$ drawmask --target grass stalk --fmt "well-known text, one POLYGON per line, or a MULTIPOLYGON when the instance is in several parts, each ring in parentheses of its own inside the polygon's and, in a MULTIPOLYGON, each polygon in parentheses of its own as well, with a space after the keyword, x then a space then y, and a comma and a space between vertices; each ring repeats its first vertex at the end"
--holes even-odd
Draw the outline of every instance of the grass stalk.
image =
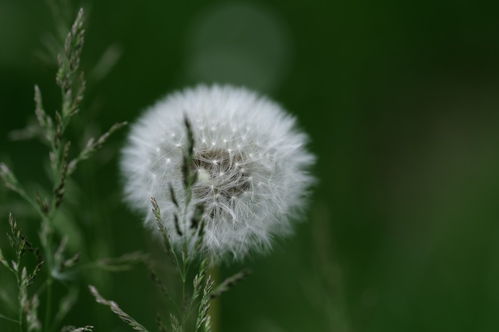
MULTIPOLYGON (((209 310, 209 314, 211 322, 211 332, 218 332, 220 329, 220 297, 216 297, 211 299, 210 307, 209 310)), ((208 270, 208 274, 215 285, 219 284, 220 278, 220 272, 218 266, 211 266, 208 270)))

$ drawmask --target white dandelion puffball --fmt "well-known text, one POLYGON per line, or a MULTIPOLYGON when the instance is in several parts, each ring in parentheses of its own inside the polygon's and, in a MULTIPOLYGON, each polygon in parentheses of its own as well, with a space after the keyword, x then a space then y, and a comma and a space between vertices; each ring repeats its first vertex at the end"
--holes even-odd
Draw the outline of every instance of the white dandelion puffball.
POLYGON ((269 248, 272 237, 287 234, 291 229, 291 222, 305 205, 307 192, 314 179, 307 173, 315 158, 305 149, 308 137, 297 129, 295 118, 287 113, 276 103, 244 88, 214 85, 210 86, 200 86, 171 94, 150 107, 131 129, 127 145, 124 149, 121 164, 127 200, 131 205, 146 214, 146 224, 157 230, 149 198, 154 197, 158 202, 165 228, 174 247, 180 247, 191 230, 187 221, 192 217, 196 204, 202 204, 204 208, 203 220, 205 228, 201 247, 204 253, 216 259, 228 255, 239 259, 249 252, 269 248), (191 123, 194 142, 194 148, 190 167, 197 175, 197 180, 192 188, 192 202, 184 208, 187 197, 182 174, 183 157, 187 144, 187 134, 184 118, 191 123), (173 190, 177 203, 172 200, 170 186, 173 190))

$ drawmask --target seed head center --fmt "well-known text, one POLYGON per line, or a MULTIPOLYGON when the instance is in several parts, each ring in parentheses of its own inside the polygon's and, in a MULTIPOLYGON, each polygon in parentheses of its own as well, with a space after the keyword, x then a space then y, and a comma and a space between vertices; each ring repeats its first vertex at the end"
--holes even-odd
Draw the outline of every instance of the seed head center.
POLYGON ((193 167, 198 173, 198 182, 194 190, 194 194, 200 198, 205 198, 210 196, 217 197, 222 197, 228 200, 232 199, 241 195, 245 192, 250 189, 250 177, 247 170, 243 156, 234 154, 223 150, 206 150, 194 154, 193 161, 193 167))

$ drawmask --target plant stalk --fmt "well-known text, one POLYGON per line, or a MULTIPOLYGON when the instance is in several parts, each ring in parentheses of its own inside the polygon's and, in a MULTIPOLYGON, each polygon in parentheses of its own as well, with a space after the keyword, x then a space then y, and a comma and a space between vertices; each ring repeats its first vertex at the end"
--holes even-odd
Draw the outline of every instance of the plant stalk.
MULTIPOLYGON (((211 322, 211 332, 218 332, 220 329, 220 297, 215 297, 217 298, 212 299, 210 305, 209 314, 211 322)), ((216 285, 219 283, 220 275, 218 266, 212 266, 208 269, 208 273, 211 279, 214 283, 216 285)))

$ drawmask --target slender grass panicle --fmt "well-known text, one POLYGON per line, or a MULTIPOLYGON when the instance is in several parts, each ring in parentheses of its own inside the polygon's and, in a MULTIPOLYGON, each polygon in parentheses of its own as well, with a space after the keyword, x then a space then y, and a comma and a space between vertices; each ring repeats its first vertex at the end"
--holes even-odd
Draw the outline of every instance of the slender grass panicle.
MULTIPOLYGON (((24 203, 23 210, 31 208, 39 223, 25 223, 30 229, 26 234, 37 233, 36 247, 30 243, 11 214, 9 218, 11 231, 9 237, 14 258, 10 259, 0 251, 0 273, 11 272, 16 282, 17 290, 17 305, 18 316, 14 318, 1 313, 0 318, 18 326, 18 331, 41 331, 46 332, 61 331, 74 332, 92 331, 93 327, 89 325, 81 327, 65 326, 64 320, 77 301, 78 295, 78 286, 75 276, 88 267, 114 269, 122 269, 144 258, 136 254, 125 255, 117 259, 100 260, 95 263, 79 264, 80 252, 68 247, 68 235, 60 226, 60 220, 72 225, 72 220, 61 211, 67 199, 68 183, 81 162, 91 158, 107 141, 113 133, 123 127, 126 123, 117 123, 98 137, 89 139, 83 148, 79 149, 69 133, 76 116, 84 106, 86 83, 84 72, 80 66, 85 37, 85 10, 79 9, 71 25, 58 15, 53 16, 58 30, 47 50, 49 55, 56 55, 57 62, 56 84, 60 91, 61 103, 57 106, 44 104, 41 89, 35 84, 34 97, 36 124, 30 124, 24 129, 19 130, 11 138, 18 139, 40 138, 48 148, 48 163, 42 161, 41 165, 47 164, 49 187, 44 187, 41 180, 36 191, 22 178, 18 178, 12 169, 0 161, 0 184, 18 194, 24 203), (32 253, 36 262, 24 259, 27 252, 32 253), (39 311, 45 311, 42 318, 39 311)), ((67 1, 50 1, 52 10, 58 13, 70 11, 67 1)), ((6 302, 10 302, 8 293, 6 302)))
POLYGON ((164 225, 170 235, 173 247, 179 248, 186 244, 184 235, 193 224, 178 221, 202 219, 205 223, 203 239, 199 249, 215 260, 228 256, 238 259, 253 250, 263 250, 270 247, 272 237, 289 233, 291 229, 291 221, 304 205, 307 191, 313 180, 307 171, 314 161, 314 156, 306 150, 307 136, 297 129, 295 118, 287 113, 276 103, 247 89, 220 85, 206 86, 202 85, 167 96, 148 109, 133 127, 123 154, 121 164, 127 199, 130 204, 146 214, 146 223, 155 229, 154 215, 151 211, 149 198, 154 196, 162 212, 164 225), (192 178, 186 179, 187 170, 193 174, 192 178), (188 184, 192 185, 192 190, 185 190, 188 184))

